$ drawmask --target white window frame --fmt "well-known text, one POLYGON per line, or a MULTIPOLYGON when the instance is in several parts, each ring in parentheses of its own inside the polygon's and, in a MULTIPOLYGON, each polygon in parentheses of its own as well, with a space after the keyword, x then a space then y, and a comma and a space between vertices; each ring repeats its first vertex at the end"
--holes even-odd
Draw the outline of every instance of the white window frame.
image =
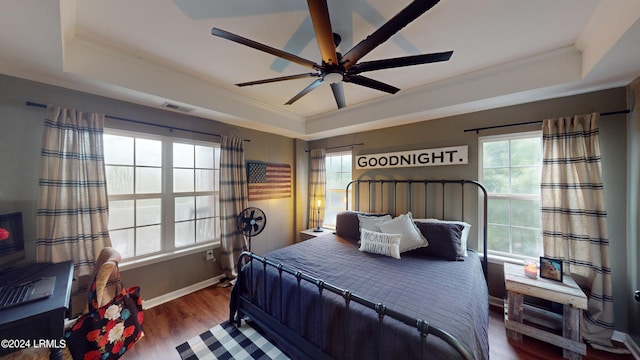
MULTIPOLYGON (((325 188, 325 196, 324 207, 325 221, 327 212, 346 210, 346 199, 344 198, 346 195, 346 185, 339 189, 330 189, 327 182, 325 188), (335 193, 342 192, 342 196, 340 196, 342 200, 339 207, 328 207, 329 204, 326 200, 330 192, 335 193)), ((347 156, 351 157, 351 166, 348 170, 351 175, 351 179, 353 179, 353 154, 351 150, 346 151, 327 153, 325 156, 325 165, 327 165, 330 157, 347 156)), ((335 222, 334 224, 323 222, 322 227, 329 229, 335 229, 335 222)), ((328 166, 326 166, 326 172, 327 180, 329 177, 328 166)), ((341 169, 340 174, 348 173, 345 169, 341 169)))
MULTIPOLYGON (((161 173, 162 181, 160 198, 162 215, 161 230, 161 250, 157 252, 126 258, 120 262, 119 269, 124 270, 134 268, 164 261, 175 258, 216 248, 220 246, 220 237, 215 238, 211 241, 198 243, 191 245, 179 247, 175 245, 175 213, 174 209, 176 197, 181 196, 188 193, 173 193, 173 143, 180 143, 207 146, 220 148, 220 142, 208 142, 176 137, 156 135, 142 132, 105 128, 104 133, 110 135, 123 136, 162 141, 162 168, 161 173)), ((129 194, 125 195, 109 195, 109 200, 142 199, 159 195, 157 194, 129 194)), ((220 224, 218 212, 216 225, 219 229, 220 224)), ((215 192, 219 196, 219 184, 217 184, 215 192)), ((202 194, 194 190, 193 194, 197 196, 202 194)), ((219 180, 219 160, 217 164, 218 178, 219 180)), ((221 209, 218 202, 217 210, 221 209)))
MULTIPOLYGON (((542 130, 534 131, 496 135, 484 136, 478 138, 478 178, 482 184, 484 177, 484 169, 483 162, 484 154, 483 147, 484 143, 489 142, 513 140, 535 137, 539 137, 542 145, 542 130)), ((526 259, 532 260, 536 260, 538 259, 533 257, 493 250, 490 247, 487 251, 489 260, 500 263, 505 262, 514 262, 519 263, 526 259)), ((536 195, 518 194, 493 194, 488 191, 487 199, 490 204, 491 198, 495 198, 519 200, 536 200, 541 201, 540 192, 536 195)), ((510 225, 509 227, 511 232, 512 225, 510 225)))

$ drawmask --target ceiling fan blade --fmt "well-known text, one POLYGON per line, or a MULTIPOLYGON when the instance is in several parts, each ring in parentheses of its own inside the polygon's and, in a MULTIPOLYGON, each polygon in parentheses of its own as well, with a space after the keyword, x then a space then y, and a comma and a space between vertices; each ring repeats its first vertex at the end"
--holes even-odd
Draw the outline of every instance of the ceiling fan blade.
POLYGON ((296 55, 271 47, 243 37, 214 27, 211 31, 212 35, 224 38, 235 42, 270 54, 298 64, 300 65, 318 70, 322 69, 322 67, 314 62, 300 57, 296 55))
POLYGON ((295 96, 285 103, 285 105, 290 105, 292 104, 311 91, 321 84, 322 84, 323 80, 322 78, 319 78, 316 80, 304 89, 297 94, 295 96))
POLYGON ((374 89, 389 93, 394 94, 400 90, 400 89, 373 79, 358 75, 352 75, 350 76, 345 76, 343 81, 349 82, 374 89))
POLYGON ((393 35, 434 6, 440 1, 438 0, 415 0, 383 25, 372 34, 363 40, 342 56, 341 60, 346 70, 355 65, 359 60, 378 46, 387 40, 393 35))
POLYGON ((273 78, 254 81, 235 84, 235 85, 240 87, 256 85, 269 83, 282 81, 289 80, 305 78, 310 77, 317 77, 321 74, 317 73, 305 73, 303 74, 299 74, 280 77, 273 78))
POLYGON ((346 104, 342 82, 337 82, 339 83, 331 83, 330 85, 335 99, 338 107, 339 109, 342 108, 346 107, 346 104))
POLYGON ((322 65, 337 66, 338 62, 331 23, 326 0, 307 0, 307 2, 315 33, 324 64, 322 65))
POLYGON ((448 61, 452 55, 454 51, 449 51, 445 52, 402 57, 371 61, 363 62, 358 63, 349 69, 349 74, 356 74, 364 72, 384 69, 408 66, 444 61, 448 61))

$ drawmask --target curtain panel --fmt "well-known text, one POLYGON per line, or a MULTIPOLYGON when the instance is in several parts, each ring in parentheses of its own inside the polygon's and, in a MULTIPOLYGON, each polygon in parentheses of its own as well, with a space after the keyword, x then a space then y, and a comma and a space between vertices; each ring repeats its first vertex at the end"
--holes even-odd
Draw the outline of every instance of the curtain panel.
POLYGON ((240 255, 247 247, 243 234, 237 229, 237 215, 248 206, 248 194, 244 154, 244 140, 240 138, 222 136, 220 158, 220 186, 221 250, 220 254, 223 270, 228 278, 234 279, 237 275, 237 261, 240 255))
POLYGON ((325 191, 326 187, 326 149, 314 149, 310 151, 311 162, 310 167, 309 190, 309 215, 308 228, 314 228, 322 225, 324 218, 324 212, 323 210, 326 205, 325 191), (318 201, 320 201, 320 206, 318 206, 318 201))
POLYGON ((613 308, 611 270, 608 256, 609 242, 607 224, 607 215, 604 200, 599 142, 599 131, 597 125, 599 114, 593 114, 543 120, 543 162, 541 188, 541 201, 543 244, 545 256, 564 260, 565 273, 569 273, 583 289, 588 297, 588 311, 584 312, 582 324, 582 334, 585 341, 593 345, 612 346, 610 339, 613 333, 614 317, 613 308))
POLYGON ((37 223, 36 260, 40 262, 57 262, 74 260, 74 278, 79 280, 73 282, 71 308, 73 315, 80 313, 86 305, 86 292, 97 257, 103 248, 111 245, 108 230, 108 202, 103 151, 103 137, 104 115, 95 113, 86 113, 49 105, 46 113, 42 143, 40 173, 37 206, 37 223))

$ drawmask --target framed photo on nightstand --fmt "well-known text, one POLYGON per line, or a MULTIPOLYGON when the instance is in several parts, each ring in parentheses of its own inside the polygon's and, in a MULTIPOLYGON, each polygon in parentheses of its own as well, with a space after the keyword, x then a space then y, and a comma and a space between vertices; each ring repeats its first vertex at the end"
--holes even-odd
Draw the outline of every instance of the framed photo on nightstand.
POLYGON ((563 264, 561 260, 544 257, 540 257, 540 277, 543 278, 557 281, 562 282, 563 280, 563 264))

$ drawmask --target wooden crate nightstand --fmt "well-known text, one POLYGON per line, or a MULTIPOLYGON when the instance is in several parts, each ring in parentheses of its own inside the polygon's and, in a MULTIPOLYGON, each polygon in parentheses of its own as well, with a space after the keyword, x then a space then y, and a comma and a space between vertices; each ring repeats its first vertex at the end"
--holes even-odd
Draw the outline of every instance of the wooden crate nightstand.
POLYGON ((581 359, 581 355, 586 355, 586 345, 581 341, 580 328, 580 322, 582 318, 582 310, 587 310, 587 297, 570 276, 564 275, 564 282, 559 282, 540 278, 534 279, 525 276, 523 265, 504 263, 504 276, 507 293, 507 306, 505 320, 505 326, 509 339, 522 340, 522 335, 527 335, 563 348, 564 358, 573 359, 581 359), (562 328, 562 336, 544 330, 544 329, 523 323, 523 299, 524 295, 547 300, 563 305, 562 328))

